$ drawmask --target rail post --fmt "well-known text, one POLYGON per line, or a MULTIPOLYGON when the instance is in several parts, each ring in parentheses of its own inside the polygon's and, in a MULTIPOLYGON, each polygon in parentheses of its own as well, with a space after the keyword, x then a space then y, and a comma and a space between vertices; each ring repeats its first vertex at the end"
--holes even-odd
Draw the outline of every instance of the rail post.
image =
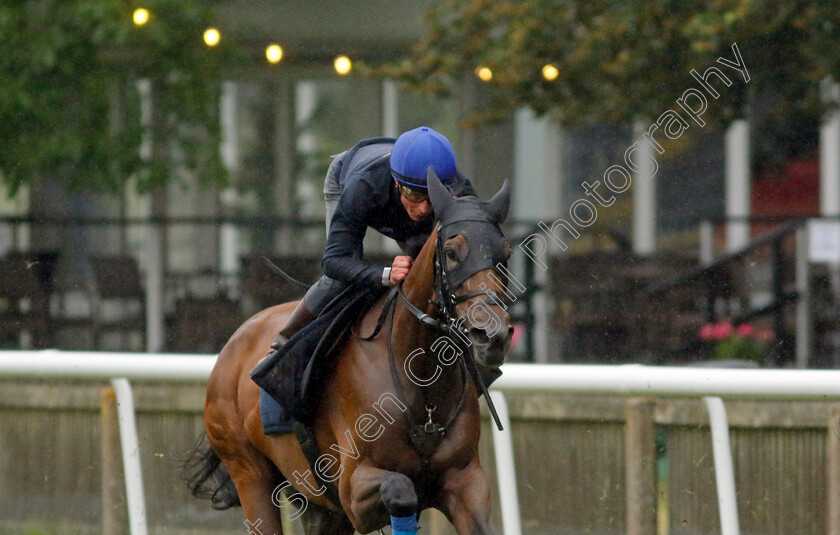
POLYGON ((123 468, 122 464, 119 425, 117 414, 117 403, 115 390, 112 386, 102 387, 100 401, 102 480, 102 535, 122 535, 126 533, 127 515, 123 468))
POLYGON ((627 527, 627 535, 648 535, 656 533, 657 527, 656 494, 656 466, 655 462, 656 446, 654 419, 655 401, 649 398, 629 398, 625 404, 626 426, 625 436, 626 476, 627 527))
POLYGON ((830 413, 828 425, 826 457, 827 455, 827 485, 828 489, 827 518, 827 535, 840 535, 840 405, 835 405, 830 413))

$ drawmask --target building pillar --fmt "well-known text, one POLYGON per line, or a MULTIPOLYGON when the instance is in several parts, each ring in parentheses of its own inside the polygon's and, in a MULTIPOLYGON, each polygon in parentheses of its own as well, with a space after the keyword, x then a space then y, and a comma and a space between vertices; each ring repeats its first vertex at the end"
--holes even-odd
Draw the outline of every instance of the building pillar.
MULTIPOLYGON (((240 149, 238 125, 237 86, 235 82, 230 81, 222 83, 221 108, 221 159, 230 179, 231 184, 235 185, 236 181, 240 166, 240 149)), ((240 267, 238 246, 240 242, 239 231, 235 225, 230 223, 223 223, 219 229, 219 257, 218 268, 223 275, 238 273, 240 267)), ((227 211, 224 206, 237 198, 234 185, 220 192, 219 199, 222 214, 227 211)))
MULTIPOLYGON (((820 130, 820 214, 824 216, 840 216, 840 111, 835 110, 828 115, 820 130)), ((823 82, 822 89, 823 99, 828 102, 840 102, 840 85, 832 80, 828 80, 823 82)))
MULTIPOLYGON (((511 219, 524 222, 513 231, 517 236, 530 231, 527 222, 554 221, 560 212, 562 179, 562 135, 558 122, 545 117, 537 118, 530 108, 522 108, 516 112, 514 119, 515 145, 515 159, 511 219)), ((543 363, 556 359, 549 347, 548 327, 550 315, 548 297, 543 291, 533 295, 533 355, 529 355, 534 361, 543 363)), ((533 266, 536 284, 545 288, 548 274, 538 266, 533 266)), ((523 256, 515 267, 516 272, 523 273, 527 266, 521 265, 532 260, 523 256)))
MULTIPOLYGON (((164 284, 168 267, 168 248, 169 238, 167 225, 160 223, 149 225, 146 244, 142 259, 146 265, 146 351, 152 353, 161 352, 164 347, 165 330, 164 311, 164 284)), ((161 90, 152 83, 149 89, 148 102, 150 113, 147 133, 149 137, 149 159, 159 165, 168 164, 165 121, 162 111, 161 90)), ((169 214, 167 188, 162 188, 153 192, 150 197, 150 214, 153 219, 166 219, 169 214)))
POLYGON ((384 136, 389 137, 396 138, 400 135, 399 128, 398 88, 396 82, 391 79, 385 79, 382 83, 382 132, 384 136))
MULTIPOLYGON (((834 110, 826 116, 820 130, 820 215, 827 217, 840 217, 840 110, 834 110)), ((821 88, 823 100, 828 103, 840 104, 840 84, 830 78, 823 81, 821 88)), ((831 262, 830 267, 833 290, 836 297, 840 297, 840 265, 831 262)), ((840 219, 832 224, 840 226, 840 219)), ((836 528, 840 531, 840 522, 836 528)))
POLYGON ((656 247, 656 214, 657 208, 655 179, 652 173, 654 171, 646 162, 653 161, 652 146, 641 136, 644 131, 642 125, 636 125, 635 136, 639 153, 636 161, 644 163, 634 172, 633 185, 633 247, 634 253, 640 256, 648 256, 654 254, 656 247))
POLYGON ((727 251, 732 252, 737 251, 745 247, 750 241, 750 225, 746 218, 750 217, 751 184, 750 163, 749 124, 747 119, 740 119, 733 122, 728 129, 725 138, 725 187, 726 195, 725 202, 727 219, 738 218, 738 221, 727 221, 727 251))

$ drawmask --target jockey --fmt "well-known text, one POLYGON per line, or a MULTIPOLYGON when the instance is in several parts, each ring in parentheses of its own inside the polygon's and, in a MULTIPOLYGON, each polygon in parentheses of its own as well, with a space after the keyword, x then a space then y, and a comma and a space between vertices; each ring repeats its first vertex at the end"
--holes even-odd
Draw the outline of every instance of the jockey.
POLYGON ((391 138, 376 138, 363 140, 350 149, 334 157, 325 178, 324 191, 326 206, 327 243, 322 262, 324 274, 306 293, 271 346, 271 351, 276 351, 296 333, 317 317, 321 310, 348 285, 396 285, 407 276, 413 260, 433 230, 434 216, 426 184, 427 168, 432 167, 443 184, 456 196, 474 194, 471 183, 457 171, 455 154, 448 139, 429 127, 422 126, 404 133, 395 141, 391 138), (395 257, 390 266, 377 265, 363 260, 363 241, 368 226, 397 242, 404 254, 395 257))

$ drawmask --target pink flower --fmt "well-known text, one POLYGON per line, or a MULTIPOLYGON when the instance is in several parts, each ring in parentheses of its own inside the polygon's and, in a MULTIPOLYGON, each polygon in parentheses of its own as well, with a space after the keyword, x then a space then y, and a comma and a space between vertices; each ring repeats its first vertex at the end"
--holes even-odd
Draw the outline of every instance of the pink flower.
POLYGON ((706 324, 701 327, 700 334, 700 339, 704 341, 711 341, 715 340, 714 335, 714 331, 715 327, 714 324, 706 324))
POLYGON ((733 328, 731 322, 723 322, 714 325, 713 338, 715 340, 723 340, 733 333, 733 328))
POLYGON ((742 324, 737 327, 737 331, 738 335, 745 337, 752 337, 755 331, 751 324, 742 324))

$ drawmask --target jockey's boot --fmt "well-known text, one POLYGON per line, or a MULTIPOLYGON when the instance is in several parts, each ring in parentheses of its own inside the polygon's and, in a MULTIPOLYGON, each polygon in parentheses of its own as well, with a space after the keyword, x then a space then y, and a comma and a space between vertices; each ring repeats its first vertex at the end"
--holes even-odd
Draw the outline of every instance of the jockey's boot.
POLYGON ((301 300, 290 316, 286 323, 280 331, 278 335, 272 343, 269 350, 268 355, 272 354, 281 348, 291 337, 317 317, 306 307, 304 300, 301 300))

